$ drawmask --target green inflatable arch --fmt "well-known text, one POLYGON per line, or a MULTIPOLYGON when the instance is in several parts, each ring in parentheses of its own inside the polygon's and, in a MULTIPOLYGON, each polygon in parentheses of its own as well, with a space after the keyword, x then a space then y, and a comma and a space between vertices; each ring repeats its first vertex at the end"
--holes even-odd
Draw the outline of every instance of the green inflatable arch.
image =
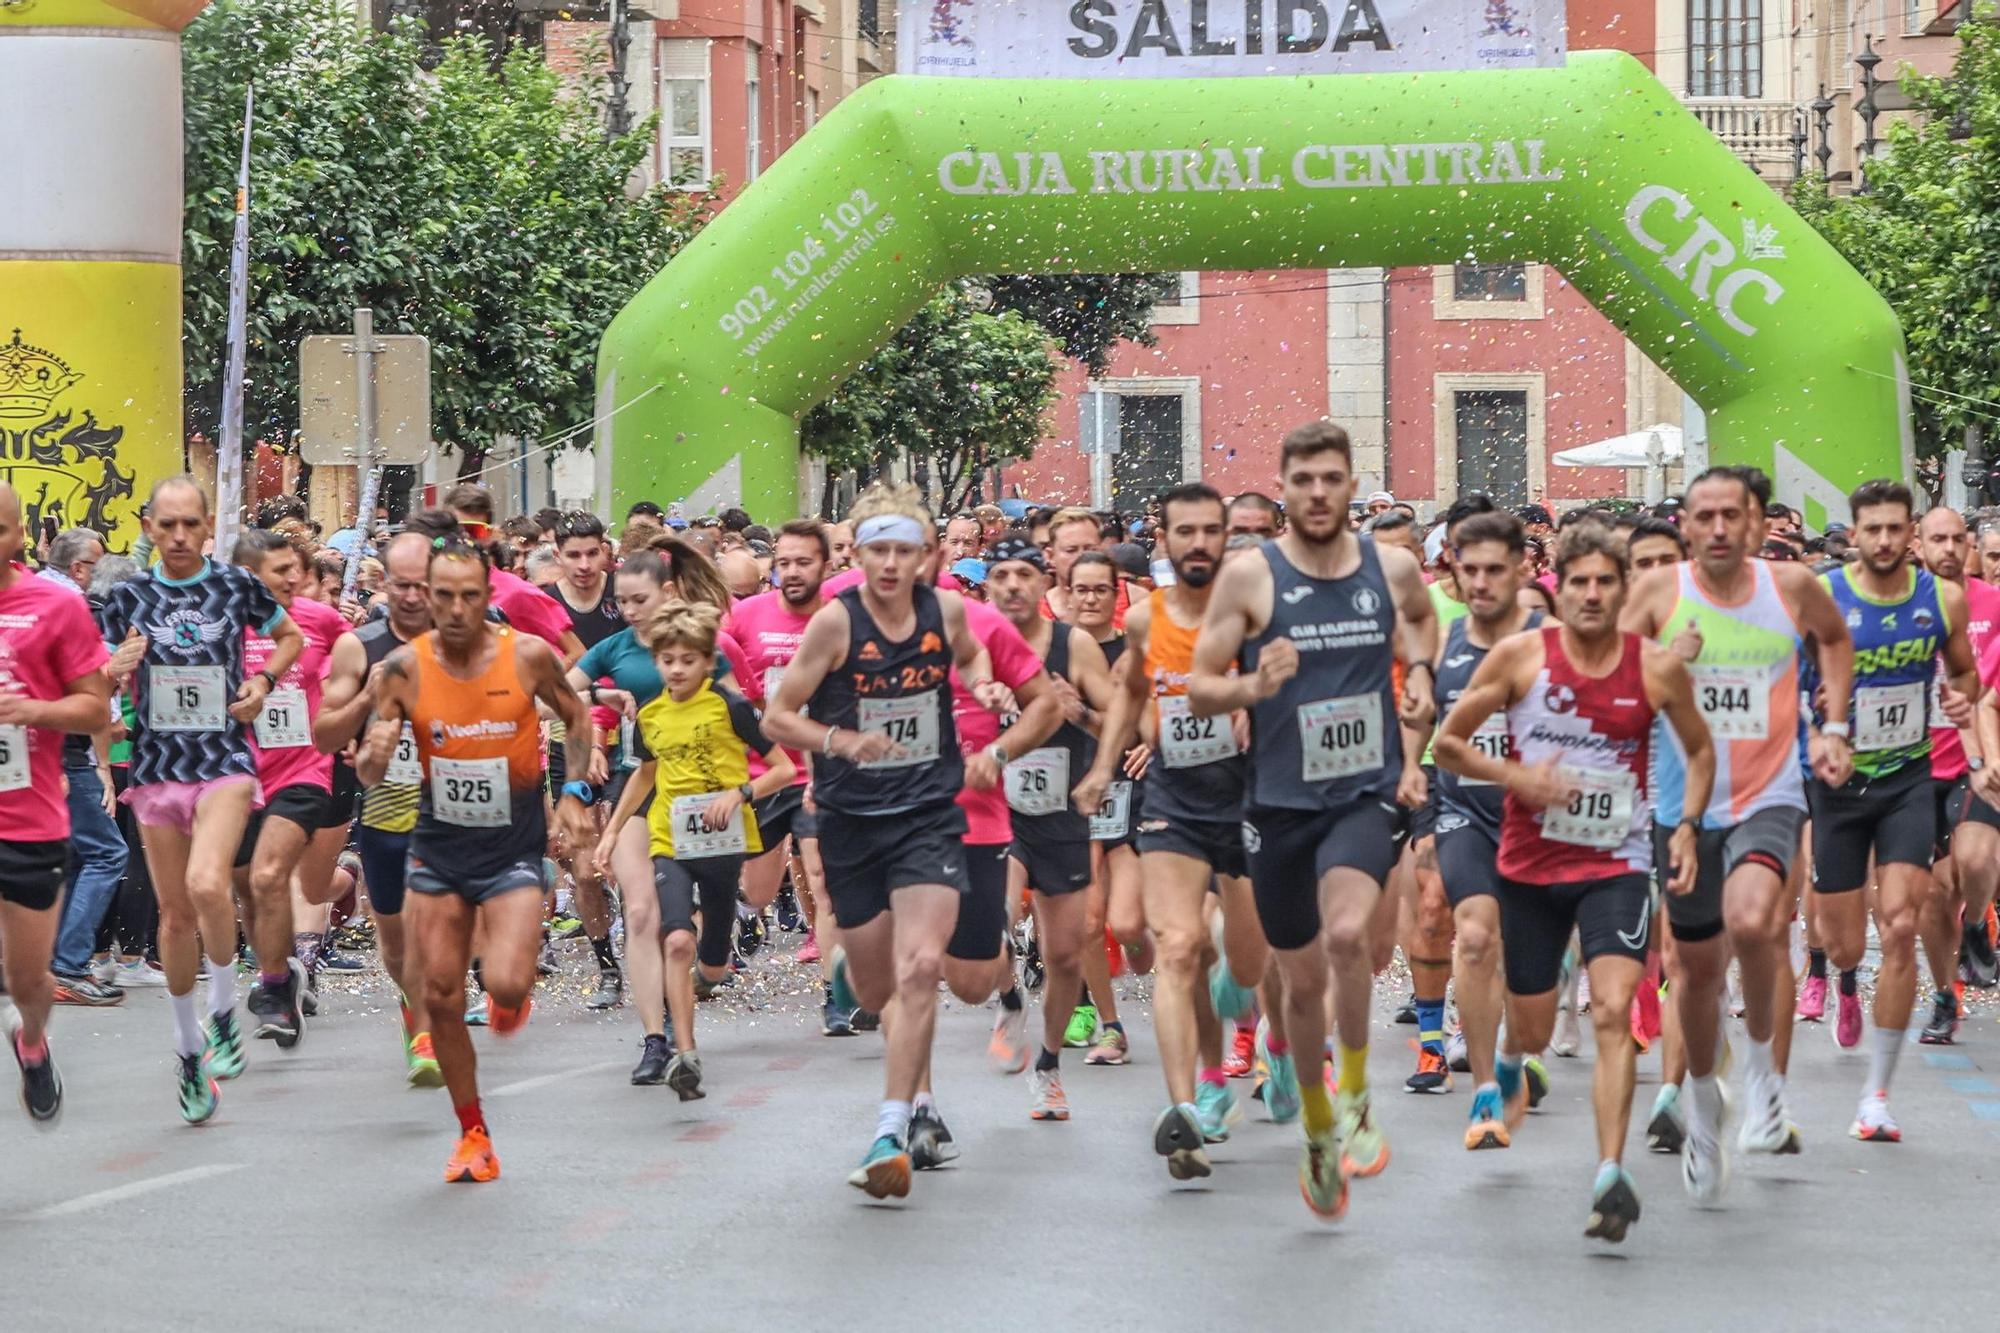
POLYGON ((1100 81, 880 78, 841 103, 641 291, 606 331, 598 368, 599 487, 619 508, 639 498, 740 501, 765 516, 796 512, 798 420, 949 279, 970 273, 1301 268, 1532 261, 1553 265, 1707 410, 1712 458, 1762 465, 1814 526, 1844 509, 1844 493, 1868 476, 1908 476, 1912 457, 1901 329, 1875 291, 1630 55, 1590 51, 1546 70, 1441 74, 1100 81))

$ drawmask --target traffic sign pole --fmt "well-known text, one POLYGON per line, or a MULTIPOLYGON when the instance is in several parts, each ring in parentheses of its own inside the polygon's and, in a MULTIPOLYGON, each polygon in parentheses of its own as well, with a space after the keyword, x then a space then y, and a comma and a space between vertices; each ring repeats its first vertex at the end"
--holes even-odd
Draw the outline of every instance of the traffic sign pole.
POLYGON ((377 347, 374 339, 372 309, 363 308, 354 310, 354 337, 351 349, 355 362, 357 395, 356 466, 364 470, 355 527, 358 535, 347 560, 343 580, 342 601, 352 600, 356 590, 360 565, 382 478, 382 468, 377 455, 375 428, 376 402, 374 363, 377 347))

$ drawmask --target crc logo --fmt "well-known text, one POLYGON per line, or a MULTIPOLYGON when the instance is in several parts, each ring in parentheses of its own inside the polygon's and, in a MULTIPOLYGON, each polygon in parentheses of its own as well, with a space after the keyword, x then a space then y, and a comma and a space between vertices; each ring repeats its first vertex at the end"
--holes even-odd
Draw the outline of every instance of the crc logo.
POLYGON ((1681 282, 1698 300, 1713 307, 1727 326, 1748 337, 1759 331, 1739 311, 1739 304, 1754 288, 1767 308, 1784 296, 1785 287, 1763 270, 1747 266, 1747 261, 1784 258, 1772 228, 1746 225, 1741 249, 1708 220, 1697 214, 1687 196, 1666 185, 1647 185, 1630 199, 1624 214, 1627 231, 1645 249, 1660 257, 1659 265, 1681 282))

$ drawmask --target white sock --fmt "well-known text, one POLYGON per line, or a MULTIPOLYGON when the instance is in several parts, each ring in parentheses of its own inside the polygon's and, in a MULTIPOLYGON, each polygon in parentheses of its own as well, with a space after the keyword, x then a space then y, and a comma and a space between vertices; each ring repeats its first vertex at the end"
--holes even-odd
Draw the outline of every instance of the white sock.
POLYGON ((1761 1042, 1751 1037, 1747 1042, 1747 1075, 1752 1078, 1773 1073, 1772 1043, 1769 1039, 1761 1042))
POLYGON ((213 1014, 222 1014, 233 1010, 235 999, 236 960, 233 954, 230 958, 222 962, 210 961, 209 998, 209 1011, 213 1014))
POLYGON ((1723 1095, 1718 1077, 1713 1073, 1707 1076, 1694 1076, 1690 1073, 1687 1077, 1690 1095, 1685 1101, 1688 1111, 1688 1126, 1691 1132, 1698 1130, 1706 1136, 1713 1136, 1720 1124, 1723 1111, 1723 1095))
POLYGON ((1905 1030, 1878 1028, 1871 1033, 1869 1082, 1863 1096, 1886 1095, 1906 1034, 1905 1030))
POLYGON ((196 1011, 194 994, 169 995, 175 1030, 175 1050, 180 1055, 200 1054, 204 1047, 204 1041, 196 1011))
POLYGON ((935 1105, 933 1094, 928 1091, 919 1091, 915 1096, 912 1103, 913 1112, 917 1110, 925 1110, 934 1111, 935 1105))
POLYGON ((877 1138, 890 1137, 901 1143, 905 1141, 912 1112, 911 1102, 885 1099, 880 1104, 878 1115, 877 1138))

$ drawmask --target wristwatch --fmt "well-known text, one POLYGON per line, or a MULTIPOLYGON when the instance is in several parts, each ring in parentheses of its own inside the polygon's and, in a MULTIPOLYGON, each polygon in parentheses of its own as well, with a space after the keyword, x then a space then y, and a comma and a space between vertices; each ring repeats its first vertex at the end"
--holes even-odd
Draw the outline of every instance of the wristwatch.
POLYGON ((275 689, 278 682, 276 677, 267 669, 261 669, 253 674, 257 678, 261 678, 266 682, 267 692, 275 689))
POLYGON ((560 795, 577 797, 585 806, 596 805, 599 796, 598 789, 590 782, 579 780, 572 780, 564 783, 560 795))
POLYGON ((754 802, 753 794, 751 784, 747 782, 740 784, 737 790, 744 803, 748 804, 754 802))
POLYGON ((1850 739, 1851 733, 1849 722, 1843 721, 1827 721, 1820 726, 1821 735, 1836 736, 1844 740, 1850 739))
POLYGON ((1010 757, 1004 745, 996 741, 988 748, 987 753, 999 767, 1005 768, 1010 761, 1010 757))

